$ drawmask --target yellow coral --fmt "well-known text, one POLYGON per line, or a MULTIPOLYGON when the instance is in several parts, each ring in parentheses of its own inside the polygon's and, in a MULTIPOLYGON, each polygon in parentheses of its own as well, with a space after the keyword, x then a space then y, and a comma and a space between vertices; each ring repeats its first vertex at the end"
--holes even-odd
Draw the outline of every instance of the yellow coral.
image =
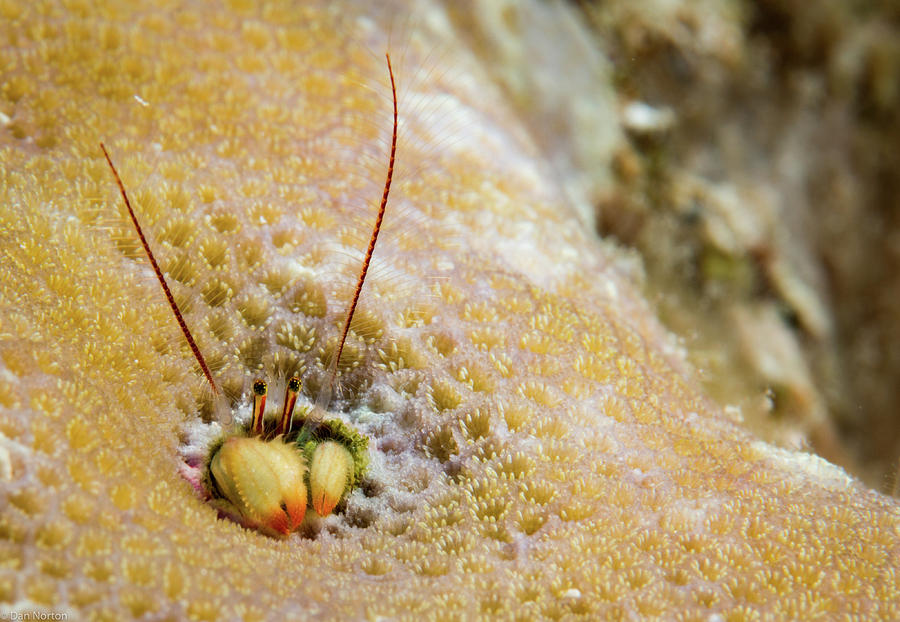
MULTIPOLYGON (((254 620, 329 615, 342 618, 617 617, 742 620, 847 615, 900 618, 900 512, 895 502, 865 489, 819 458, 772 449, 741 431, 696 390, 677 349, 610 258, 562 205, 512 116, 476 70, 455 81, 437 72, 417 85, 406 72, 399 81, 435 97, 431 114, 406 98, 396 190, 372 277, 342 363, 343 408, 372 439, 371 475, 336 514, 302 537, 277 541, 218 518, 179 475, 180 429, 207 412, 199 374, 123 223, 115 219, 118 197, 96 146, 102 137, 111 147, 201 347, 227 391, 238 392, 251 370, 274 377, 301 371, 312 396, 321 385, 357 264, 341 254, 359 250, 383 176, 389 100, 371 92, 383 91, 384 67, 356 41, 388 45, 377 23, 332 8, 232 2, 228 8, 110 2, 102 13, 84 3, 2 3, 0 111, 10 120, 0 134, 0 293, 0 549, 0 601, 7 607, 65 610, 94 621, 135 617, 254 620), (436 132, 448 118, 459 120, 458 143, 445 148, 436 132)), ((419 59, 418 38, 411 36, 408 55, 419 59)))

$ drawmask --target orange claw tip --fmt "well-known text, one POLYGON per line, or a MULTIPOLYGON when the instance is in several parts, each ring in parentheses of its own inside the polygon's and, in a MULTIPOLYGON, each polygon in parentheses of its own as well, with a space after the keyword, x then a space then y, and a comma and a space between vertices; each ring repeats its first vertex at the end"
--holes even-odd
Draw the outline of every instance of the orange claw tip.
POLYGON ((313 497, 312 501, 314 509, 320 516, 324 517, 330 514, 336 505, 339 499, 327 496, 323 491, 321 493, 313 497))
POLYGON ((302 523, 305 516, 307 505, 307 488, 305 483, 306 465, 301 453, 294 444, 285 444, 282 436, 266 443, 265 443, 272 456, 273 464, 276 460, 280 462, 279 471, 280 486, 283 511, 287 513, 291 531, 295 530, 302 523))
POLYGON ((289 518, 283 510, 280 509, 260 522, 260 526, 264 527, 276 533, 286 536, 290 534, 292 530, 290 520, 289 518))
POLYGON ((304 499, 297 498, 294 502, 286 502, 285 508, 290 521, 290 527, 291 531, 296 530, 302 523, 304 519, 307 507, 305 496, 305 486, 304 489, 304 499))
POLYGON ((317 446, 313 455, 310 468, 310 489, 313 508, 319 515, 324 517, 331 513, 346 491, 348 487, 353 468, 353 459, 349 450, 339 443, 332 441, 326 441, 317 446))
POLYGON ((313 497, 313 508, 319 516, 324 517, 330 515, 340 498, 341 497, 332 497, 324 492, 321 492, 313 497))

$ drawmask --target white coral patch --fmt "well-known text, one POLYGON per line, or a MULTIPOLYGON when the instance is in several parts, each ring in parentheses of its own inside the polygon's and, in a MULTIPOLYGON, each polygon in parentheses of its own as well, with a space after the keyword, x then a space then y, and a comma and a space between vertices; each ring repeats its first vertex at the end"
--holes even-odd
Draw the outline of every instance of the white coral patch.
POLYGON ((834 488, 846 489, 853 485, 854 481, 843 469, 830 463, 822 458, 812 454, 781 449, 760 441, 753 442, 753 448, 775 460, 789 472, 796 474, 798 477, 807 476, 816 482, 834 488))

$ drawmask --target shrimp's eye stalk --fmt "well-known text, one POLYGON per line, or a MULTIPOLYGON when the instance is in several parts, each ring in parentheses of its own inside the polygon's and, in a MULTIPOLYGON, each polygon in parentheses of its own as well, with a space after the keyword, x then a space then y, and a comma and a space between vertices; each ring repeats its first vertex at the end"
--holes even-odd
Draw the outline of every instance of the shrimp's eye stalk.
POLYGON ((291 433, 293 413, 299 392, 301 388, 301 381, 297 376, 293 376, 288 381, 285 393, 284 404, 281 419, 276 430, 275 435, 291 433))
POLYGON ((263 420, 265 412, 265 408, 267 392, 267 383, 260 379, 256 379, 253 384, 253 407, 250 431, 250 435, 262 436, 263 432, 263 420))
POLYGON ((213 484, 230 505, 228 509, 236 512, 244 523, 270 534, 286 536, 299 527, 304 518, 307 505, 307 491, 305 481, 306 465, 301 453, 292 445, 288 445, 277 439, 267 442, 255 437, 232 437, 225 441, 212 458, 209 468, 213 484))

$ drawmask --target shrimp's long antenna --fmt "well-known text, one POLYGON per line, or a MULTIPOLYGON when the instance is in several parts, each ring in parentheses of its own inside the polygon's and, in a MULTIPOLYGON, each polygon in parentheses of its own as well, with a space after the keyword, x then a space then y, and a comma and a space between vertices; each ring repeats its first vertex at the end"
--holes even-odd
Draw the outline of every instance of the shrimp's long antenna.
POLYGON ((330 401, 340 359, 350 326, 369 267, 381 227, 386 208, 391 186, 394 168, 398 129, 398 106, 395 82, 389 53, 385 53, 390 78, 393 103, 393 125, 389 163, 380 206, 372 232, 362 267, 344 324, 337 351, 331 363, 327 382, 320 393, 316 403, 317 407, 325 409, 330 401))
POLYGON ((145 252, 149 259, 153 269, 182 332, 212 389, 213 393, 218 396, 219 390, 206 363, 204 358, 190 332, 160 268, 151 250, 131 205, 123 183, 102 141, 100 147, 114 176, 128 212, 145 252))

